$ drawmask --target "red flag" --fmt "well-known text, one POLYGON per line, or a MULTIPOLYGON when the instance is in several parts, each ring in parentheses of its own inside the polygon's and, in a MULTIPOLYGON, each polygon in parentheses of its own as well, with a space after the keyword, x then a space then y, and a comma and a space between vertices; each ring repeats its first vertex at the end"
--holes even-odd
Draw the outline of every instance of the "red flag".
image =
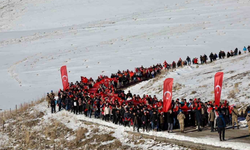
POLYGON ((60 70, 61 70, 61 77, 64 91, 65 90, 69 88, 68 77, 67 70, 66 66, 62 66, 60 70))
POLYGON ((81 76, 81 81, 84 83, 88 83, 88 79, 85 77, 81 76))
POLYGON ((173 78, 168 78, 164 81, 163 94, 163 112, 169 112, 167 111, 171 108, 172 98, 172 92, 173 78))
POLYGON ((222 86, 223 80, 223 72, 219 72, 215 74, 214 81, 214 91, 215 101, 215 105, 219 106, 221 97, 222 86))

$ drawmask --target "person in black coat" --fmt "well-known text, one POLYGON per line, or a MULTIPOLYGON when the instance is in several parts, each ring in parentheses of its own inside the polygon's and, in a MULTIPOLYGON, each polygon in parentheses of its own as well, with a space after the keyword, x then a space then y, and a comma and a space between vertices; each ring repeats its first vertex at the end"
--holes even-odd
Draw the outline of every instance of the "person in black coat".
POLYGON ((198 110, 198 106, 196 106, 195 110, 195 114, 198 128, 198 131, 202 131, 201 130, 200 126, 202 117, 201 114, 200 110, 198 110))
POLYGON ((62 103, 62 96, 58 96, 58 98, 57 103, 59 108, 58 111, 61 111, 62 103))
POLYGON ((234 50, 234 54, 235 56, 238 55, 238 48, 237 48, 234 50))
POLYGON ((224 141, 225 139, 225 130, 226 124, 225 120, 223 116, 224 115, 220 113, 219 116, 216 121, 217 122, 218 130, 220 141, 224 141))
POLYGON ((112 122, 115 123, 117 119, 117 114, 116 116, 117 110, 117 108, 113 106, 112 110, 113 118, 112 117, 112 122))
POLYGON ((152 130, 154 130, 156 125, 157 125, 157 116, 156 111, 153 111, 153 114, 151 114, 150 119, 151 126, 152 130))
POLYGON ((145 128, 147 132, 148 130, 148 117, 146 111, 145 111, 141 118, 143 130, 144 133, 145 130, 145 128))
POLYGON ((191 66, 191 60, 189 56, 187 56, 186 60, 189 66, 190 64, 191 66))
POLYGON ((212 52, 209 56, 210 60, 210 62, 212 62, 214 57, 213 53, 212 52))
POLYGON ((55 110, 56 104, 55 99, 52 99, 51 102, 51 113, 56 113, 56 108, 55 110))
POLYGON ((222 53, 222 59, 223 57, 223 60, 226 55, 224 51, 222 53))
POLYGON ((216 53, 213 55, 213 59, 215 62, 218 56, 216 53))
POLYGON ((132 99, 132 93, 129 91, 128 90, 127 97, 131 97, 132 99))
POLYGON ((202 65, 204 62, 203 61, 203 57, 204 56, 200 55, 200 60, 202 65))
POLYGON ((173 130, 172 132, 173 128, 173 115, 172 110, 169 110, 167 113, 167 118, 168 128, 168 132, 171 132, 172 134, 173 130))
POLYGON ((222 57, 222 51, 220 51, 218 57, 219 55, 219 59, 223 58, 222 57))
POLYGON ((128 126, 130 127, 130 124, 129 124, 131 117, 130 118, 130 114, 127 109, 126 112, 124 114, 124 125, 125 127, 128 126))
POLYGON ((203 57, 204 59, 204 63, 208 63, 206 62, 208 59, 206 54, 205 53, 203 57))

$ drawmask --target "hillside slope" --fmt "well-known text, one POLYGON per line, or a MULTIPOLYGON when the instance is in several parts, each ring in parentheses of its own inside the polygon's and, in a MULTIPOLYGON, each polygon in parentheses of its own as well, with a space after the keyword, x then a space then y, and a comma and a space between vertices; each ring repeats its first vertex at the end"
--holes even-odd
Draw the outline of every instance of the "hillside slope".
POLYGON ((193 65, 186 67, 177 69, 173 71, 167 72, 160 77, 155 79, 143 82, 127 89, 127 91, 129 90, 136 94, 142 95, 144 94, 157 95, 157 97, 161 99, 163 96, 163 83, 166 78, 174 78, 173 97, 174 100, 178 98, 180 99, 183 98, 188 99, 201 98, 202 101, 214 101, 214 75, 218 72, 224 72, 224 77, 223 82, 221 99, 226 100, 230 102, 230 104, 241 104, 245 105, 250 103, 250 81, 249 83, 250 75, 250 71, 249 67, 250 63, 250 54, 248 53, 242 55, 215 61, 209 64, 201 65, 193 65))
POLYGON ((62 65, 67 65, 68 67, 70 81, 79 81, 81 75, 95 78, 101 74, 109 75, 118 70, 133 69, 138 66, 149 66, 158 63, 162 63, 165 59, 169 62, 182 58, 198 56, 205 53, 216 52, 223 50, 227 51, 237 47, 240 49, 248 45, 250 18, 249 0, 219 0, 211 1, 189 0, 178 0, 172 1, 156 0, 110 0, 23 0, 2 0, 0 3, 0 15, 1 19, 0 26, 0 76, 2 80, 0 82, 0 97, 6 101, 1 101, 1 109, 8 109, 22 102, 34 100, 41 98, 45 93, 51 90, 58 90, 61 85, 59 69, 62 65))

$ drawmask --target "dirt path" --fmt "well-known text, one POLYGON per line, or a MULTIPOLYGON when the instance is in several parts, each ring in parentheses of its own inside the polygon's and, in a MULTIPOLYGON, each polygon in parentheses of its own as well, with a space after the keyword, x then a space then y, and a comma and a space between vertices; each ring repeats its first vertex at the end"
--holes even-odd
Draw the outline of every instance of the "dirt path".
MULTIPOLYGON (((139 132, 124 131, 126 132, 131 135, 132 135, 136 138, 138 138, 138 140, 142 138, 151 139, 158 142, 175 144, 176 145, 187 148, 198 150, 204 149, 209 150, 227 150, 232 148, 224 148, 219 146, 207 145, 205 142, 204 144, 187 141, 184 140, 172 139, 167 138, 167 134, 166 133, 166 137, 158 136, 153 136, 158 134, 156 132, 154 135, 150 135, 145 132, 139 132)), ((230 127, 229 126, 226 130, 225 136, 226 142, 230 142, 234 143, 235 142, 245 144, 249 144, 250 138, 250 136, 246 127, 245 128, 235 129, 234 130, 230 127)), ((216 140, 217 140, 217 138, 219 143, 218 133, 216 132, 210 132, 210 128, 208 127, 203 128, 203 132, 198 132, 196 128, 192 127, 189 127, 185 129, 185 133, 180 133, 179 129, 175 129, 173 134, 182 135, 186 137, 201 138, 206 139, 206 137, 209 138, 216 140)), ((102 126, 109 127, 108 123, 104 125, 94 122, 92 122, 88 120, 87 122, 91 124, 92 123, 96 125, 102 126)), ((110 128, 114 129, 114 127, 110 125, 110 128)), ((87 121, 81 120, 82 121, 86 122, 87 121)))
MULTIPOLYGON (((229 128, 228 126, 225 132, 225 140, 228 142, 237 142, 246 143, 250 143, 250 135, 248 133, 248 128, 246 127, 238 129, 232 129, 231 125, 229 128)), ((202 132, 197 132, 199 131, 195 128, 193 127, 189 127, 185 129, 185 133, 182 133, 178 130, 180 129, 175 129, 174 132, 179 135, 184 135, 190 137, 202 137, 206 136, 214 138, 219 140, 218 132, 212 132, 210 131, 210 127, 207 127, 203 128, 202 132)))

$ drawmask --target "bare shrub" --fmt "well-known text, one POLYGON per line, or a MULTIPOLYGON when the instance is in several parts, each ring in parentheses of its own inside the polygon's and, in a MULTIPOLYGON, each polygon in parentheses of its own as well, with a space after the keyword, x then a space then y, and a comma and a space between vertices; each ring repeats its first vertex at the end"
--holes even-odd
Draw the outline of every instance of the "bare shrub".
POLYGON ((25 144, 29 145, 31 140, 30 141, 31 133, 27 130, 26 129, 25 136, 25 144))
POLYGON ((196 91, 192 91, 191 94, 192 96, 192 94, 196 94, 197 92, 196 91))
POLYGON ((236 98, 236 94, 234 90, 231 90, 229 93, 227 98, 230 99, 230 98, 235 99, 236 98))
POLYGON ((86 133, 89 131, 85 128, 81 127, 77 129, 76 134, 76 142, 78 143, 83 139, 85 138, 85 133, 86 133))
POLYGON ((49 135, 49 129, 48 125, 45 129, 45 136, 48 137, 49 135))
POLYGON ((173 89, 173 91, 177 91, 183 88, 184 87, 186 86, 179 83, 175 83, 177 84, 174 84, 173 89))
POLYGON ((93 130, 92 128, 92 133, 96 133, 99 132, 99 128, 94 128, 93 130))
POLYGON ((238 85, 242 83, 243 82, 238 82, 234 84, 234 87, 237 88, 240 86, 238 85))

